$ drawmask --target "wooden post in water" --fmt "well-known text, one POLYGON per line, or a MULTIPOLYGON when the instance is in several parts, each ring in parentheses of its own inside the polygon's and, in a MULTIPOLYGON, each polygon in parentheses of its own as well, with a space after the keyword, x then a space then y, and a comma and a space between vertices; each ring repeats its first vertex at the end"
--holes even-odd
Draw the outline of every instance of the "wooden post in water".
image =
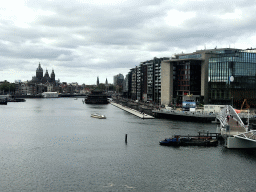
POLYGON ((127 143, 127 134, 125 134, 125 143, 127 143))

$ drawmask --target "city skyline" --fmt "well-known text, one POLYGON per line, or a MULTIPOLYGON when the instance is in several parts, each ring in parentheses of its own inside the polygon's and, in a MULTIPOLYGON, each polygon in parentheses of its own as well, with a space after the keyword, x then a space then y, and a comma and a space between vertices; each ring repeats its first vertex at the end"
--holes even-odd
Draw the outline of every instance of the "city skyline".
POLYGON ((142 62, 158 57, 170 57, 181 52, 188 53, 194 50, 231 47, 243 49, 256 47, 253 42, 256 38, 254 31, 255 5, 253 1, 179 1, 151 1, 147 2, 139 1, 77 1, 36 1, 11 1, 2 2, 0 11, 1 17, 0 22, 1 28, 0 32, 1 56, 0 69, 1 77, 0 81, 6 80, 10 82, 17 80, 30 80, 39 62, 47 69, 53 69, 59 74, 55 77, 63 82, 77 82, 81 84, 96 84, 97 76, 101 77, 100 82, 104 83, 106 78, 112 85, 114 76, 120 73, 125 76, 131 68, 137 66, 142 62))

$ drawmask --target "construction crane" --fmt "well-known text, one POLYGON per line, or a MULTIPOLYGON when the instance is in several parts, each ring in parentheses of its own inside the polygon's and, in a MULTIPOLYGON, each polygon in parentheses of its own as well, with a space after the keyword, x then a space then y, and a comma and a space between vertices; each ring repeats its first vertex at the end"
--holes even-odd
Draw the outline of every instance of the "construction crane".
POLYGON ((251 106, 247 103, 247 99, 244 99, 244 100, 241 106, 241 112, 247 112, 247 109, 251 108, 249 107, 251 106), (243 111, 242 109, 244 106, 245 104, 245 108, 243 111))

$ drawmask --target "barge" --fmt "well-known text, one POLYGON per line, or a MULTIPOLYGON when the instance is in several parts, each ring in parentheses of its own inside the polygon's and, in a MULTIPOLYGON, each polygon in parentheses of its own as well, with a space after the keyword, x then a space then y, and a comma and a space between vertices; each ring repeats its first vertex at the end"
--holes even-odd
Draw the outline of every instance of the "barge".
POLYGON ((171 138, 167 138, 159 142, 160 145, 171 146, 217 146, 218 144, 218 135, 217 133, 213 133, 211 134, 215 134, 215 138, 212 136, 207 134, 205 137, 205 135, 191 136, 185 136, 175 135, 175 136, 171 138))

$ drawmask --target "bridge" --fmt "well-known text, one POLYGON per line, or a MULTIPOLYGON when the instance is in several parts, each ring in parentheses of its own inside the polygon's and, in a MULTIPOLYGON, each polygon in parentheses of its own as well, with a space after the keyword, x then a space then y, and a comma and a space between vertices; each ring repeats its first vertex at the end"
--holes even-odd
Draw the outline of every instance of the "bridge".
POLYGON ((218 119, 220 123, 220 127, 218 127, 218 131, 222 134, 221 135, 225 140, 225 146, 228 148, 256 148, 256 130, 249 130, 249 110, 248 111, 248 124, 246 125, 245 125, 236 111, 232 106, 228 105, 226 105, 217 116, 216 118, 218 119))

